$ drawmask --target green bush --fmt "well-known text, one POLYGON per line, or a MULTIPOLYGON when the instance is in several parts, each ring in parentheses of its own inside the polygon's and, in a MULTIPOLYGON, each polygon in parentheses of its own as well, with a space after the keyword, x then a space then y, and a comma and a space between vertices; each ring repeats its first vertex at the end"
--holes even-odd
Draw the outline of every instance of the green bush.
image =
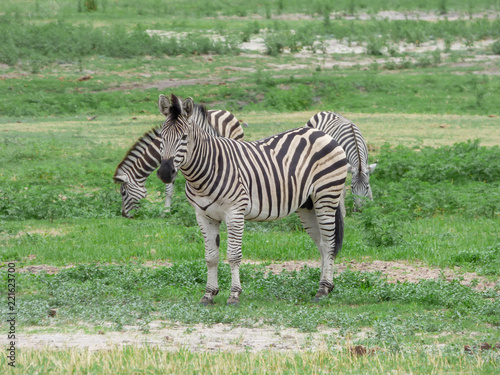
POLYGON ((374 201, 367 204, 366 211, 370 216, 373 211, 375 219, 365 218, 365 225, 376 238, 379 244, 388 243, 394 235, 389 236, 382 231, 395 229, 391 215, 398 214, 400 219, 404 219, 444 214, 459 214, 469 216, 495 217, 500 211, 500 166, 495 162, 500 156, 500 149, 496 147, 480 147, 478 140, 437 148, 425 147, 418 151, 402 146, 391 149, 387 146, 382 148, 377 169, 370 181, 374 194, 374 201), (380 220, 385 221, 378 226, 380 220))
POLYGON ((298 52, 303 49, 308 49, 314 51, 314 44, 316 40, 316 36, 310 28, 304 27, 293 30, 287 27, 282 27, 275 24, 275 28, 268 32, 264 37, 264 41, 266 48, 266 53, 272 56, 276 56, 284 52, 285 48, 292 53, 298 52))
POLYGON ((495 41, 492 45, 492 50, 493 54, 500 55, 500 40, 495 41))
POLYGON ((278 87, 272 89, 265 94, 264 105, 266 108, 278 111, 301 111, 309 109, 313 101, 311 88, 306 85, 298 85, 290 89, 286 89, 278 87))
POLYGON ((50 23, 39 26, 26 24, 14 25, 10 22, 0 23, 0 33, 5 36, 6 43, 0 43, 0 61, 13 66, 18 60, 29 61, 41 61, 43 65, 56 61, 77 61, 83 57, 95 55, 124 58, 150 55, 154 56, 190 54, 239 54, 239 39, 232 37, 228 37, 224 40, 215 40, 195 33, 191 33, 184 37, 172 37, 164 39, 154 35, 150 36, 143 27, 137 26, 130 33, 122 26, 117 26, 107 29, 99 29, 84 25, 74 26, 62 22, 50 23))
POLYGON ((424 147, 417 150, 402 146, 391 149, 387 144, 381 150, 380 158, 382 162, 377 168, 377 179, 382 179, 388 182, 400 181, 404 179, 412 179, 437 183, 446 181, 454 184, 474 181, 493 182, 500 182, 500 164, 496 162, 500 157, 500 150, 498 146, 489 148, 480 146, 479 140, 457 143, 452 146, 443 146, 438 148, 424 147))

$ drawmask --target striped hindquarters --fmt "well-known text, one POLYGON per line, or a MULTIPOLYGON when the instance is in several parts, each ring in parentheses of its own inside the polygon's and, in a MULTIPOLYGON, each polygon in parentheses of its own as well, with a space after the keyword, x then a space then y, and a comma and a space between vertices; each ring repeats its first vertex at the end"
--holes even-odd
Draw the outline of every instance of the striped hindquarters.
POLYGON ((368 160, 368 149, 364 138, 359 128, 352 122, 339 114, 329 111, 324 111, 312 116, 305 126, 308 127, 320 130, 328 134, 338 142, 344 149, 346 153, 347 159, 352 168, 359 170, 366 167, 368 160))
POLYGON ((241 125, 237 118, 231 113, 227 111, 223 110, 208 110, 207 115, 209 123, 216 129, 221 136, 241 141, 243 141, 244 137, 244 133, 241 125))

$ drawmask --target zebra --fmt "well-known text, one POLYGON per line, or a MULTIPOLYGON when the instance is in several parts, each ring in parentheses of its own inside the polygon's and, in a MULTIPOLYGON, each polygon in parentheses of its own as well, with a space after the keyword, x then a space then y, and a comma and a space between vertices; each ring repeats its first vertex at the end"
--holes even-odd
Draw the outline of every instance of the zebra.
MULTIPOLYGON (((146 197, 147 193, 145 186, 145 179, 161 164, 161 153, 162 143, 160 135, 160 127, 155 127, 144 134, 132 147, 117 167, 113 177, 114 181, 121 184, 120 191, 122 198, 122 217, 131 218, 130 211, 136 208, 140 200, 146 197)), ((244 135, 242 125, 249 126, 245 123, 240 123, 236 117, 230 112, 223 110, 208 110, 203 106, 195 104, 193 116, 204 129, 214 136, 223 136, 243 141, 244 135)), ((173 182, 165 185, 165 207, 167 211, 170 207, 173 194, 173 182)))
POLYGON ((204 238, 207 269, 207 281, 205 293, 200 303, 204 305, 213 304, 213 298, 219 291, 217 276, 217 268, 219 260, 220 226, 223 220, 227 225, 227 258, 231 268, 231 287, 227 305, 237 305, 242 291, 239 275, 239 269, 242 257, 241 246, 245 220, 258 221, 272 221, 296 212, 307 232, 316 244, 321 254, 321 276, 315 301, 325 297, 333 288, 333 261, 343 245, 343 218, 338 208, 347 173, 347 163, 344 150, 332 137, 319 130, 303 127, 286 131, 258 141, 242 142, 227 138, 214 138, 189 118, 195 106, 191 97, 183 101, 172 94, 170 101, 161 94, 159 98, 159 110, 166 118, 161 130, 164 147, 161 165, 157 172, 158 177, 165 183, 171 182, 179 169, 186 179, 185 191, 189 202, 194 207, 198 223, 204 238))
MULTIPOLYGON (((316 114, 309 119, 305 126, 307 127, 319 129, 333 137, 345 150, 348 163, 348 172, 352 173, 351 186, 351 191, 354 196, 355 205, 355 209, 361 209, 363 202, 363 197, 373 200, 372 191, 369 182, 369 177, 378 164, 376 163, 368 165, 368 148, 364 138, 359 128, 352 122, 339 114, 329 111, 324 111, 316 114)), ((344 206, 342 206, 343 214, 345 216, 344 206)))

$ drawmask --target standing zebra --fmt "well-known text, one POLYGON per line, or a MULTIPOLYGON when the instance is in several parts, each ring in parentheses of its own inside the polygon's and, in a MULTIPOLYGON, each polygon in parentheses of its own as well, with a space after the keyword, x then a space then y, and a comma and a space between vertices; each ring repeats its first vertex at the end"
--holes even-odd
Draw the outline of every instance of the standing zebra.
MULTIPOLYGON (((122 216, 130 218, 130 211, 136 208, 139 201, 147 196, 145 185, 146 178, 161 164, 161 155, 162 141, 160 135, 160 127, 156 127, 145 133, 132 147, 117 167, 113 177, 114 181, 121 184, 120 188, 120 192, 122 196, 122 216)), ((213 136, 221 136, 243 141, 244 136, 242 127, 240 123, 233 114, 224 110, 207 110, 203 105, 195 105, 192 117, 198 121, 197 123, 213 136)), ((165 209, 170 208, 173 191, 173 182, 165 185, 165 209)))
POLYGON ((241 249, 244 220, 269 221, 278 219, 296 212, 307 232, 315 242, 321 254, 321 276, 316 300, 326 296, 333 288, 333 261, 343 245, 343 218, 338 208, 347 172, 347 163, 344 150, 333 138, 319 130, 304 127, 287 131, 255 142, 242 142, 226 138, 213 137, 188 118, 194 110, 194 103, 190 97, 183 102, 172 93, 171 102, 161 94, 159 100, 159 110, 166 118, 161 131, 164 147, 161 166, 156 174, 165 183, 171 182, 180 168, 186 180, 186 195, 196 212, 196 217, 205 241, 205 258, 208 270, 206 291, 200 302, 205 305, 213 303, 213 297, 219 292, 217 276, 220 237, 219 232, 221 221, 226 222, 228 237, 227 258, 231 268, 232 283, 227 304, 238 304, 241 288, 239 270, 242 256, 241 249))
POLYGON ((368 148, 359 128, 353 123, 339 114, 328 111, 324 111, 312 116, 306 124, 306 127, 315 128, 320 130, 330 135, 344 148, 349 165, 348 172, 352 173, 351 186, 351 191, 354 196, 355 205, 359 210, 362 205, 362 199, 359 197, 365 197, 373 201, 372 191, 369 182, 369 176, 376 167, 376 163, 368 165, 368 148))

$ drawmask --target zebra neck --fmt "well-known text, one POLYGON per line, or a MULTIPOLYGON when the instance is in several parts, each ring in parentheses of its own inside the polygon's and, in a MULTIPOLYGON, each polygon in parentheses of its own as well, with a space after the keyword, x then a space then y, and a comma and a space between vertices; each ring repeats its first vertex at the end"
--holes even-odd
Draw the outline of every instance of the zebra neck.
POLYGON ((127 175, 131 177, 135 182, 139 183, 143 183, 152 172, 154 169, 144 167, 139 160, 131 161, 133 160, 129 160, 124 162, 120 169, 127 175))
POLYGON ((212 136, 196 125, 194 125, 188 141, 188 150, 186 156, 186 162, 180 169, 189 185, 196 190, 200 191, 204 190, 204 186, 209 185, 213 178, 217 173, 216 169, 218 165, 216 161, 218 155, 216 146, 217 138, 212 136))

